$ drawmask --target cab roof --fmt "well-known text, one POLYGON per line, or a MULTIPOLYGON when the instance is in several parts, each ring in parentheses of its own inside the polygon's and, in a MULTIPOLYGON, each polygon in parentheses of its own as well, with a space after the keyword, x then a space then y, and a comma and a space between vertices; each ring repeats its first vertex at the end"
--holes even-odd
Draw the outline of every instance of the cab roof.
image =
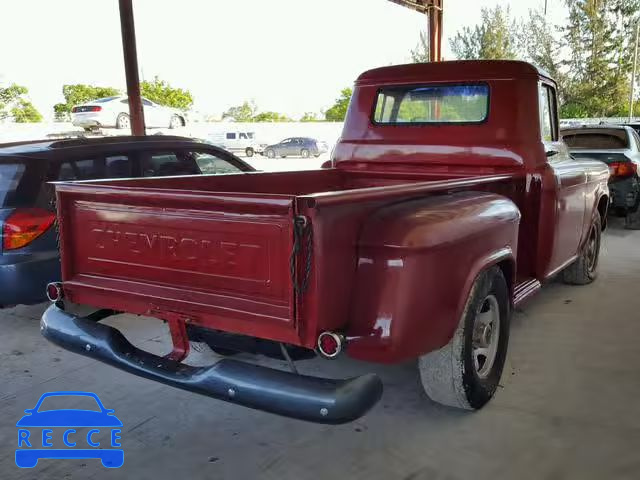
POLYGON ((414 83, 429 81, 443 81, 462 82, 503 79, 530 78, 544 78, 553 81, 548 73, 527 62, 508 60, 463 60, 426 63, 415 63, 378 68, 367 71, 360 75, 356 82, 357 85, 414 83))

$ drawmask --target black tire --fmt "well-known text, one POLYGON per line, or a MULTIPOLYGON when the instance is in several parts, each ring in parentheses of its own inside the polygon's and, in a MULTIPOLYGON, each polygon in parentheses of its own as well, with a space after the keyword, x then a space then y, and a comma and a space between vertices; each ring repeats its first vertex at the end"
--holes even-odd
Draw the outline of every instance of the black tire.
POLYGON ((286 155, 281 155, 281 158, 286 158, 286 155))
POLYGON ((128 114, 124 113, 120 113, 117 118, 116 123, 116 128, 119 129, 131 128, 130 122, 130 118, 128 114))
POLYGON ((562 279, 564 283, 575 285, 585 285, 593 282, 597 277, 597 269, 600 249, 602 228, 600 215, 596 210, 589 232, 587 241, 583 247, 578 258, 562 272, 562 279))
POLYGON ((275 158, 276 155, 274 150, 272 149, 267 149, 265 152, 266 156, 271 159, 275 158))
POLYGON ((484 406, 493 396, 499 384, 507 354, 511 311, 510 296, 508 286, 501 269, 495 266, 480 273, 472 286, 457 328, 450 342, 439 350, 423 355, 419 360, 420 377, 425 391, 433 401, 449 406, 469 410, 475 410, 484 406), (482 347, 477 345, 487 341, 487 330, 490 337, 490 347, 484 349, 489 351, 493 349, 492 360, 486 354, 483 364, 474 362, 474 356, 482 347), (483 330, 479 330, 479 323, 480 314, 487 314, 494 319, 485 324, 483 330))
POLYGON ((310 153, 308 149, 302 149, 301 152, 301 156, 304 158, 308 158, 310 157, 310 153))
POLYGON ((321 155, 319 154, 315 154, 314 157, 317 158, 321 155))
POLYGON ((248 157, 253 157, 255 152, 254 152, 253 148, 247 148, 245 151, 245 155, 248 157))

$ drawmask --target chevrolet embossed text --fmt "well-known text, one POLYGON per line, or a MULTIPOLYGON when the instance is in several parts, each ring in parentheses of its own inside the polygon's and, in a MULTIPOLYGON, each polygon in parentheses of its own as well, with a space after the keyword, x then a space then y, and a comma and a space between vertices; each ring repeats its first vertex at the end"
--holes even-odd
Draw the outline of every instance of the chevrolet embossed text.
POLYGON ((102 253, 101 257, 106 259, 117 258, 133 258, 142 263, 149 259, 166 261, 196 270, 213 269, 217 272, 232 275, 240 275, 260 265, 264 268, 259 268, 265 275, 268 270, 264 253, 266 245, 246 242, 238 242, 207 236, 206 238, 198 237, 196 232, 188 232, 188 235, 174 232, 144 232, 132 230, 130 226, 108 224, 93 227, 91 233, 95 245, 102 253))

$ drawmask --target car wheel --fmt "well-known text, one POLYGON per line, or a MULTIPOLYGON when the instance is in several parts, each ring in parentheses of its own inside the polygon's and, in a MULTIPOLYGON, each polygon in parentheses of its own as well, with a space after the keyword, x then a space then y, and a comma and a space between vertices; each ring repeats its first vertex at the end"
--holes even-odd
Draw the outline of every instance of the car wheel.
POLYGON ((310 157, 310 153, 308 149, 302 149, 301 154, 302 157, 304 158, 308 158, 310 157))
POLYGON ((421 381, 427 395, 436 402, 461 409, 474 410, 481 408, 492 398, 498 386, 506 358, 508 344, 511 309, 507 283, 501 269, 495 266, 480 273, 474 282, 468 297, 457 328, 450 342, 441 349, 421 356, 419 360, 419 366, 421 381))
POLYGON ((314 157, 317 158, 321 155, 319 154, 315 154, 314 157))
POLYGON ((183 126, 183 123, 181 118, 177 115, 173 115, 171 118, 169 128, 172 129, 178 128, 183 126))
POLYGON ((602 231, 600 215, 596 210, 589 232, 588 238, 578 258, 562 272, 562 278, 565 283, 575 285, 583 285, 591 283, 596 279, 600 248, 602 231))
POLYGON ((271 159, 275 158, 275 151, 271 149, 267 149, 269 150, 266 150, 266 156, 271 159))
POLYGON ((247 148, 245 151, 245 155, 248 157, 253 157, 254 153, 254 152, 253 148, 247 148))
POLYGON ((281 155, 281 158, 286 158, 286 155, 281 155))
POLYGON ((116 122, 116 128, 119 129, 130 129, 131 127, 130 119, 129 115, 125 113, 122 113, 118 115, 116 122))

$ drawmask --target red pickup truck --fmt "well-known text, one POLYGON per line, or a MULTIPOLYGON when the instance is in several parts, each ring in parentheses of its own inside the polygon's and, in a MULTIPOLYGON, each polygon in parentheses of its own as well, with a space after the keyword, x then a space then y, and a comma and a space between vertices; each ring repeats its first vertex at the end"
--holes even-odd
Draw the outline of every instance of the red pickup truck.
POLYGON ((559 273, 568 283, 585 284, 595 279, 602 231, 609 201, 606 164, 572 158, 558 136, 556 83, 543 72, 526 63, 511 61, 463 61, 386 67, 365 72, 357 80, 340 141, 333 152, 331 168, 316 171, 136 179, 57 183, 56 188, 63 279, 47 288, 53 303, 40 322, 44 337, 63 347, 146 378, 230 402, 299 419, 325 423, 343 423, 360 417, 380 399, 383 385, 375 373, 348 379, 319 378, 298 374, 294 362, 309 356, 338 357, 341 352, 367 362, 394 363, 417 359, 425 392, 436 402, 467 409, 479 409, 494 395, 505 362, 512 309, 540 289, 542 282, 559 273), (147 315, 167 322, 174 350, 163 358, 136 348, 117 330, 99 321, 116 313, 147 315), (189 352, 190 339, 205 341, 226 357, 208 367, 193 367, 181 362, 189 352), (287 359, 291 373, 228 358, 233 352, 244 350, 287 359), (65 301, 96 307, 94 314, 82 318, 65 311, 65 301))

